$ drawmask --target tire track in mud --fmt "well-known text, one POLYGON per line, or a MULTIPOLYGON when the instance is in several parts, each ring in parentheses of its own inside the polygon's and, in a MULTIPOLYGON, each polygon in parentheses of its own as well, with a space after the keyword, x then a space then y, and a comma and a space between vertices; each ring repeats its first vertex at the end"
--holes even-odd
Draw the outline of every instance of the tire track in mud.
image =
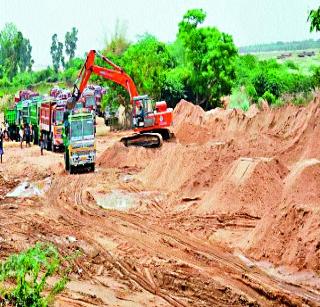
MULTIPOLYGON (((220 305, 227 305, 232 302, 242 305, 258 304, 265 305, 271 305, 275 303, 286 305, 301 305, 305 304, 314 305, 320 304, 320 295, 309 290, 276 279, 255 268, 249 268, 236 257, 210 244, 206 244, 198 239, 190 237, 171 229, 167 230, 162 227, 148 223, 144 218, 134 214, 103 210, 90 202, 84 202, 82 195, 85 186, 91 175, 73 176, 62 176, 53 186, 48 195, 48 199, 52 209, 57 211, 71 225, 77 224, 86 229, 77 231, 77 235, 84 241, 98 249, 101 255, 129 280, 133 281, 149 292, 161 297, 173 306, 182 306, 196 303, 197 293, 186 293, 186 291, 177 291, 177 285, 173 288, 161 281, 161 277, 156 265, 163 271, 162 278, 170 276, 175 269, 182 267, 185 271, 174 277, 189 279, 189 288, 197 289, 197 281, 194 277, 197 272, 201 278, 202 283, 210 283, 210 293, 200 293, 204 298, 204 302, 220 305), (120 241, 129 243, 138 250, 142 249, 150 257, 164 258, 167 262, 163 265, 159 264, 147 267, 139 258, 139 252, 137 251, 138 257, 133 254, 123 256, 120 251, 111 254, 105 247, 94 239, 95 234, 101 234, 102 230, 106 236, 113 236, 120 241), (61 196, 67 186, 69 195, 73 196, 74 202, 61 196), (170 261, 176 261, 180 265, 174 266, 170 261), (177 292, 182 297, 177 299, 177 292), (223 292, 227 294, 222 298, 223 292), (125 258, 130 256, 130 261, 125 258)), ((90 275, 95 281, 101 282, 96 276, 90 275)))

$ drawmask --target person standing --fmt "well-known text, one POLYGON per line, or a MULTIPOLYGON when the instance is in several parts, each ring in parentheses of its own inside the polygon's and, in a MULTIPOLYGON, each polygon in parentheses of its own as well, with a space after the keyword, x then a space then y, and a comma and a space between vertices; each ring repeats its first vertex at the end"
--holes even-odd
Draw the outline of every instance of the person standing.
POLYGON ((0 129, 0 162, 2 165, 2 158, 4 153, 3 146, 3 140, 4 134, 1 128, 0 129))
POLYGON ((29 124, 26 124, 25 127, 24 131, 26 143, 26 147, 31 147, 31 130, 29 124))

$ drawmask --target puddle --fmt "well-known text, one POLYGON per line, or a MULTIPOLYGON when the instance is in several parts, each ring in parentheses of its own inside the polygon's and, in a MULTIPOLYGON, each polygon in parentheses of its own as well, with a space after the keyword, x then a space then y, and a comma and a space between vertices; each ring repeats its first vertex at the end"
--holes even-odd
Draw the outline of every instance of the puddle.
POLYGON ((125 211, 129 209, 134 207, 137 202, 137 198, 135 197, 136 193, 129 193, 124 191, 118 190, 113 190, 111 193, 102 197, 96 197, 96 201, 98 205, 105 209, 112 209, 116 210, 125 211))
POLYGON ((51 178, 49 177, 41 181, 31 183, 27 181, 25 181, 21 183, 15 188, 13 190, 6 194, 6 197, 17 198, 24 198, 36 196, 41 196, 50 188, 51 182, 51 178))

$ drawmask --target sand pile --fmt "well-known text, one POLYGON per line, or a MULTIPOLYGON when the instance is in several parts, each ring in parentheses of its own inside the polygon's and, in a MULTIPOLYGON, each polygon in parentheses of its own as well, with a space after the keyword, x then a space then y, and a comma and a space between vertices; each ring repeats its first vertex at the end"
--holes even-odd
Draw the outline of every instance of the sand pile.
POLYGON ((294 264, 301 268, 311 268, 320 272, 320 222, 319 218, 320 214, 320 161, 315 159, 300 161, 286 178, 282 199, 277 208, 268 210, 248 238, 247 250, 252 257, 259 259, 268 259, 277 264, 294 264))
MULTIPOLYGON (((237 110, 228 110, 216 109, 205 113, 200 107, 182 100, 174 111, 174 130, 177 142, 165 143, 161 149, 127 148, 119 144, 107 150, 98 161, 100 165, 106 167, 136 167, 141 170, 139 177, 147 189, 166 191, 170 195, 166 205, 171 211, 177 209, 189 219, 193 216, 223 215, 232 216, 239 214, 254 218, 256 225, 251 222, 247 232, 243 232, 242 246, 249 255, 257 259, 268 259, 278 264, 294 264, 301 268, 306 267, 319 270, 320 230, 319 216, 320 212, 320 137, 320 114, 319 97, 304 108, 291 105, 277 109, 267 108, 260 110, 255 106, 251 106, 247 113, 237 110), (192 206, 185 206, 185 201, 192 201, 192 206)), ((208 225, 200 225, 203 229, 209 232, 208 225)))
POLYGON ((280 200, 283 187, 283 179, 288 171, 284 165, 276 159, 260 158, 239 158, 230 165, 208 192, 195 212, 202 214, 210 214, 214 213, 233 214, 244 214, 255 217, 262 217, 266 210, 278 204, 280 200))
POLYGON ((124 168, 128 167, 135 168, 145 168, 150 160, 154 160, 158 154, 157 150, 153 149, 148 149, 141 147, 125 147, 121 142, 117 142, 111 147, 106 150, 98 159, 97 164, 102 167, 113 168, 124 168))

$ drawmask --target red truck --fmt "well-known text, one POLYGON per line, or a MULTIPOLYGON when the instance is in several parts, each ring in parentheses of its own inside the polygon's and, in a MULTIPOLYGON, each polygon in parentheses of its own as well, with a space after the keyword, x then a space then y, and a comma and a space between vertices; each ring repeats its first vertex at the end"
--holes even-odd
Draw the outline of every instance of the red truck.
POLYGON ((66 109, 66 100, 58 100, 50 96, 48 99, 41 104, 40 111, 40 117, 39 121, 40 131, 43 136, 44 147, 48 150, 56 151, 58 149, 63 147, 62 127, 63 127, 64 114, 66 109))

